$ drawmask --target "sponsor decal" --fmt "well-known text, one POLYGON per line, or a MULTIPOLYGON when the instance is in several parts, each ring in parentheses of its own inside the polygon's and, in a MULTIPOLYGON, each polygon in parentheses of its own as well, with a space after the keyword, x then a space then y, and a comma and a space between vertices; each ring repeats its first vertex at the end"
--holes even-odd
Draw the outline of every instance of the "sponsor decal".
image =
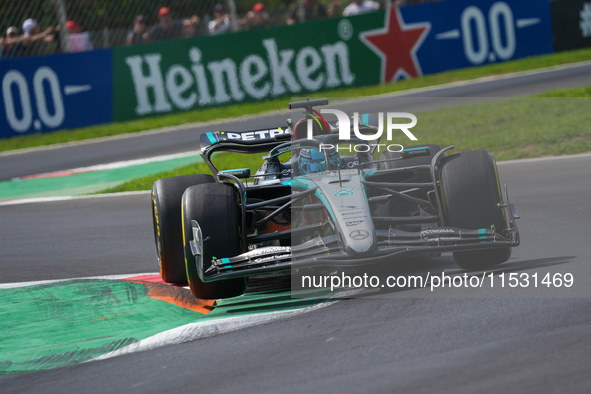
POLYGON ((354 230, 348 235, 353 239, 358 240, 362 240, 368 237, 369 235, 369 233, 367 231, 363 230, 354 230))
POLYGON ((251 175, 251 173, 250 169, 246 168, 247 169, 242 169, 228 170, 220 171, 220 174, 232 175, 232 176, 243 179, 249 178, 251 175))
POLYGON ((452 229, 440 228, 436 229, 428 229, 421 231, 421 233, 427 235, 427 234, 431 235, 442 234, 456 233, 456 231, 452 229))
POLYGON ((364 220, 358 220, 356 221, 349 221, 344 224, 347 224, 345 225, 349 227, 351 226, 355 226, 360 224, 364 222, 364 220))
POLYGON ((354 188, 350 189, 342 189, 333 195, 336 197, 343 197, 352 196, 354 193, 354 188))
POLYGON ((463 240, 463 238, 458 236, 457 237, 439 236, 437 237, 425 237, 425 240, 430 241, 428 240, 447 241, 456 241, 463 240))
POLYGON ((430 149, 427 147, 423 148, 419 148, 406 150, 401 151, 401 157, 406 158, 414 157, 419 156, 425 156, 430 154, 430 149))
POLYGON ((359 215, 363 214, 363 212, 361 211, 357 211, 353 212, 346 212, 341 214, 342 216, 359 215))
POLYGON ((286 152, 299 149, 301 146, 301 144, 299 143, 295 143, 284 147, 281 147, 276 150, 276 154, 279 155, 286 152))
POLYGON ((291 251, 291 247, 283 246, 279 246, 275 247, 269 247, 265 248, 255 249, 247 253, 248 257, 255 257, 263 255, 275 254, 284 253, 290 253, 291 251))
POLYGON ((282 255, 272 256, 267 257, 257 258, 252 261, 252 264, 260 264, 272 262, 275 262, 279 260, 291 258, 291 254, 286 254, 282 255))
POLYGON ((288 129, 276 128, 278 129, 264 130, 245 132, 220 132, 220 134, 222 141, 228 140, 234 140, 251 141, 269 139, 274 139, 278 136, 289 134, 291 133, 288 129))

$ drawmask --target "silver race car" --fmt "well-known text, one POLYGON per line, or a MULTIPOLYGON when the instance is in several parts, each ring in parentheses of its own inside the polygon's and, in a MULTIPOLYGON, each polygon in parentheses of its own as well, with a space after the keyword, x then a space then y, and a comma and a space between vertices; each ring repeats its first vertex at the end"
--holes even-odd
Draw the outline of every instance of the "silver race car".
MULTIPOLYGON (((412 145, 396 151, 385 150, 378 155, 379 142, 359 138, 357 134, 348 140, 340 139, 338 126, 310 120, 316 112, 312 107, 329 104, 326 99, 289 103, 289 109, 304 109, 305 117, 294 125, 288 120, 288 127, 240 132, 216 131, 200 135, 201 155, 214 175, 197 174, 161 179, 155 182, 151 193, 155 240, 161 275, 165 282, 188 285, 196 298, 211 299, 231 297, 244 293, 248 277, 312 267, 328 266, 332 269, 383 262, 394 265, 401 259, 411 256, 429 256, 451 251, 457 265, 468 270, 484 269, 505 262, 510 256, 511 248, 519 245, 519 233, 515 223, 517 216, 508 199, 506 187, 502 190, 493 156, 488 151, 472 151, 450 154, 452 146, 442 149, 437 145, 412 145), (212 162, 213 154, 221 151, 265 154, 261 167, 253 174, 250 169, 219 171, 212 162), (351 146, 365 146, 352 151, 351 146)), ((362 135, 375 135, 380 121, 375 115, 364 115, 351 120, 362 135)))

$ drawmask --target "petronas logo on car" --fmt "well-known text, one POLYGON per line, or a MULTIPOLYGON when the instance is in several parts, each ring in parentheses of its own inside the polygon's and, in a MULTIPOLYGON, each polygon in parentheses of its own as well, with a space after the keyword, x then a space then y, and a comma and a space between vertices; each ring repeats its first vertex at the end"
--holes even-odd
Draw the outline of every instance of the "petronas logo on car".
POLYGON ((335 192, 335 196, 338 197, 343 197, 352 196, 354 193, 354 189, 343 189, 336 193, 335 192))

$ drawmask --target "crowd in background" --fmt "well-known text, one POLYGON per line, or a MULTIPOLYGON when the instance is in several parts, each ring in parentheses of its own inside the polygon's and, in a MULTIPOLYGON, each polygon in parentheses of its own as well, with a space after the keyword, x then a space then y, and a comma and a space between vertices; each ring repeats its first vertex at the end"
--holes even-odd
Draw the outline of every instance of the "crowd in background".
MULTIPOLYGON (((35 19, 27 18, 22 24, 22 35, 20 29, 16 26, 11 26, 7 28, 5 37, 0 37, 0 58, 13 58, 29 56, 44 55, 64 52, 64 43, 61 39, 62 34, 61 30, 61 26, 51 26, 42 30, 39 24, 35 19)), ((68 32, 68 42, 65 44, 68 52, 79 52, 91 50, 92 46, 88 32, 84 32, 82 27, 72 20, 66 22, 66 28, 68 32)))
MULTIPOLYGON (((245 15, 233 22, 230 17, 223 3, 216 4, 211 11, 212 17, 207 16, 204 21, 199 15, 186 16, 176 15, 169 7, 163 6, 158 11, 158 23, 148 27, 147 18, 143 15, 134 16, 132 29, 128 32, 125 42, 129 45, 180 38, 187 38, 205 34, 213 35, 224 34, 230 31, 250 30, 282 24, 293 24, 318 19, 341 16, 350 16, 379 10, 382 4, 371 0, 355 0, 351 1, 329 0, 322 2, 318 0, 298 0, 294 5, 290 6, 282 16, 272 18, 263 2, 256 3, 245 15)), ((7 28, 5 36, 0 38, 0 58, 12 58, 66 52, 77 52, 89 50, 93 47, 89 34, 72 19, 66 22, 67 35, 63 32, 61 26, 51 26, 44 29, 33 18, 27 18, 20 27, 12 26, 7 28)), ((392 6, 402 6, 438 0, 392 0, 392 6)))
MULTIPOLYGON (((196 15, 182 19, 174 19, 169 7, 161 7, 158 13, 159 23, 151 27, 146 27, 146 20, 142 14, 135 17, 133 29, 129 33, 127 37, 127 44, 133 44, 177 38, 186 38, 201 34, 217 35, 231 31, 231 24, 229 15, 223 4, 216 4, 213 10, 213 18, 202 26, 200 17, 196 15)), ((365 12, 378 10, 380 6, 377 2, 368 0, 356 0, 341 10, 339 0, 333 0, 328 8, 316 0, 300 0, 293 8, 284 22, 289 25, 310 20, 342 15, 347 16, 365 12)), ((238 28, 233 30, 248 30, 268 27, 273 24, 264 3, 260 2, 253 5, 252 9, 237 22, 238 28)))

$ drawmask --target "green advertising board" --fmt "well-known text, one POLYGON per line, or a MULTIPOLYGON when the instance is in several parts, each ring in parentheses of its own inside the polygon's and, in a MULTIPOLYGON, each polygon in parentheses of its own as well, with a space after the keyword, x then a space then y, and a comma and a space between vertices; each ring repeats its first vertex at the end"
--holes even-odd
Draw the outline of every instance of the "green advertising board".
POLYGON ((359 37, 361 32, 374 29, 384 24, 385 12, 377 12, 348 19, 338 18, 291 26, 284 26, 217 36, 205 36, 126 47, 113 48, 113 73, 115 92, 113 99, 113 120, 118 121, 215 106, 294 95, 303 96, 322 90, 374 84, 380 83, 380 73, 381 61, 359 37))
POLYGON ((450 70, 482 65, 553 52, 550 8, 548 2, 508 2, 493 0, 457 0, 452 2, 436 2, 397 8, 348 17, 327 19, 300 24, 215 36, 207 36, 113 49, 113 120, 118 121, 214 106, 281 97, 306 96, 325 90, 378 84, 450 70))

